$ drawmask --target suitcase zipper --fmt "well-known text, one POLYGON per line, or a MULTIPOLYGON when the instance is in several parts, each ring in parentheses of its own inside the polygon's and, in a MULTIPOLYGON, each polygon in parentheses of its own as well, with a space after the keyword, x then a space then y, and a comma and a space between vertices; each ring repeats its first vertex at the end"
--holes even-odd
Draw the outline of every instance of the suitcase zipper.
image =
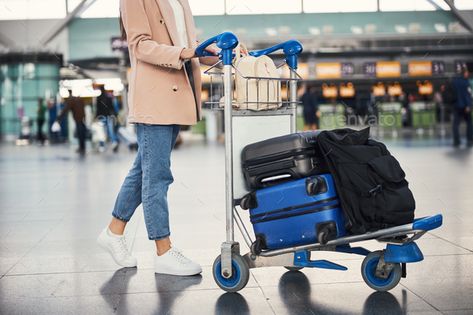
POLYGON ((276 220, 285 219, 298 216, 302 216, 302 215, 314 213, 338 208, 340 207, 338 200, 337 202, 323 206, 310 209, 302 211, 292 211, 289 213, 273 216, 264 217, 260 219, 251 219, 251 223, 254 224, 272 221, 276 220))
POLYGON ((295 210, 297 210, 313 206, 317 206, 326 204, 331 203, 336 200, 338 205, 338 197, 334 197, 328 198, 326 199, 300 205, 283 208, 270 211, 271 212, 266 212, 253 215, 250 216, 251 219, 257 219, 261 217, 271 216, 277 214, 295 210))
POLYGON ((248 160, 243 163, 244 167, 249 169, 253 167, 257 167, 260 164, 267 164, 281 159, 290 158, 295 156, 306 155, 315 154, 315 149, 304 149, 302 150, 295 150, 287 152, 284 152, 277 155, 269 156, 265 156, 248 160))

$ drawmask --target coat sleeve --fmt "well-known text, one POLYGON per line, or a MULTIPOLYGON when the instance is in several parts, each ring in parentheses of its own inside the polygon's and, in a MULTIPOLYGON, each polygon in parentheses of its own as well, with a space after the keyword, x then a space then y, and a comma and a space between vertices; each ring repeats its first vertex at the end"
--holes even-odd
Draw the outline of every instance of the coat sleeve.
POLYGON ((145 11, 144 0, 121 0, 121 14, 124 27, 127 34, 127 39, 130 51, 135 55, 138 60, 155 65, 172 68, 181 69, 182 63, 180 59, 180 55, 184 47, 173 46, 158 43, 152 39, 151 34, 152 34, 148 19, 145 11))

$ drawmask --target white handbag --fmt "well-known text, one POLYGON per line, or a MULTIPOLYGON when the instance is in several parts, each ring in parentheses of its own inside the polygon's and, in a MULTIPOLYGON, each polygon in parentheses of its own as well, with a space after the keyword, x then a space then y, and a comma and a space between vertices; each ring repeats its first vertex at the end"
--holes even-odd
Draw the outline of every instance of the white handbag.
POLYGON ((251 56, 240 56, 240 45, 236 49, 235 74, 235 90, 236 104, 233 106, 242 109, 248 109, 257 111, 275 109, 282 106, 281 99, 281 85, 279 73, 272 59, 265 55, 257 57, 251 56))

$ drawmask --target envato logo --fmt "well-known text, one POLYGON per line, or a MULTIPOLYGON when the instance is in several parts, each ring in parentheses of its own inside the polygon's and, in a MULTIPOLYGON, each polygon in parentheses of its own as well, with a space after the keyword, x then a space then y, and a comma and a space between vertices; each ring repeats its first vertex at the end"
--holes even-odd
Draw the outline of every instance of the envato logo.
POLYGON ((382 112, 377 115, 372 113, 365 115, 358 115, 354 113, 347 113, 344 115, 329 115, 322 113, 321 118, 322 125, 327 125, 341 127, 339 126, 352 125, 365 125, 370 126, 393 127, 400 127, 402 124, 402 117, 401 113, 382 112))

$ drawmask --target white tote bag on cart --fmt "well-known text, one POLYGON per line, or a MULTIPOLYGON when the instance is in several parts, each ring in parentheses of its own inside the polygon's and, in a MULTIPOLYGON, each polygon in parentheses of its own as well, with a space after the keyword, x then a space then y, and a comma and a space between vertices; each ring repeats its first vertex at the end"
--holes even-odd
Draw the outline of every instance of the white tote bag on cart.
POLYGON ((282 106, 281 99, 281 85, 279 72, 272 59, 265 55, 257 57, 248 55, 244 56, 240 55, 241 49, 240 44, 236 49, 236 59, 234 64, 235 70, 235 100, 232 107, 239 109, 246 109, 255 111, 276 109, 282 106), (254 79, 256 78, 270 78, 268 79, 254 79))

